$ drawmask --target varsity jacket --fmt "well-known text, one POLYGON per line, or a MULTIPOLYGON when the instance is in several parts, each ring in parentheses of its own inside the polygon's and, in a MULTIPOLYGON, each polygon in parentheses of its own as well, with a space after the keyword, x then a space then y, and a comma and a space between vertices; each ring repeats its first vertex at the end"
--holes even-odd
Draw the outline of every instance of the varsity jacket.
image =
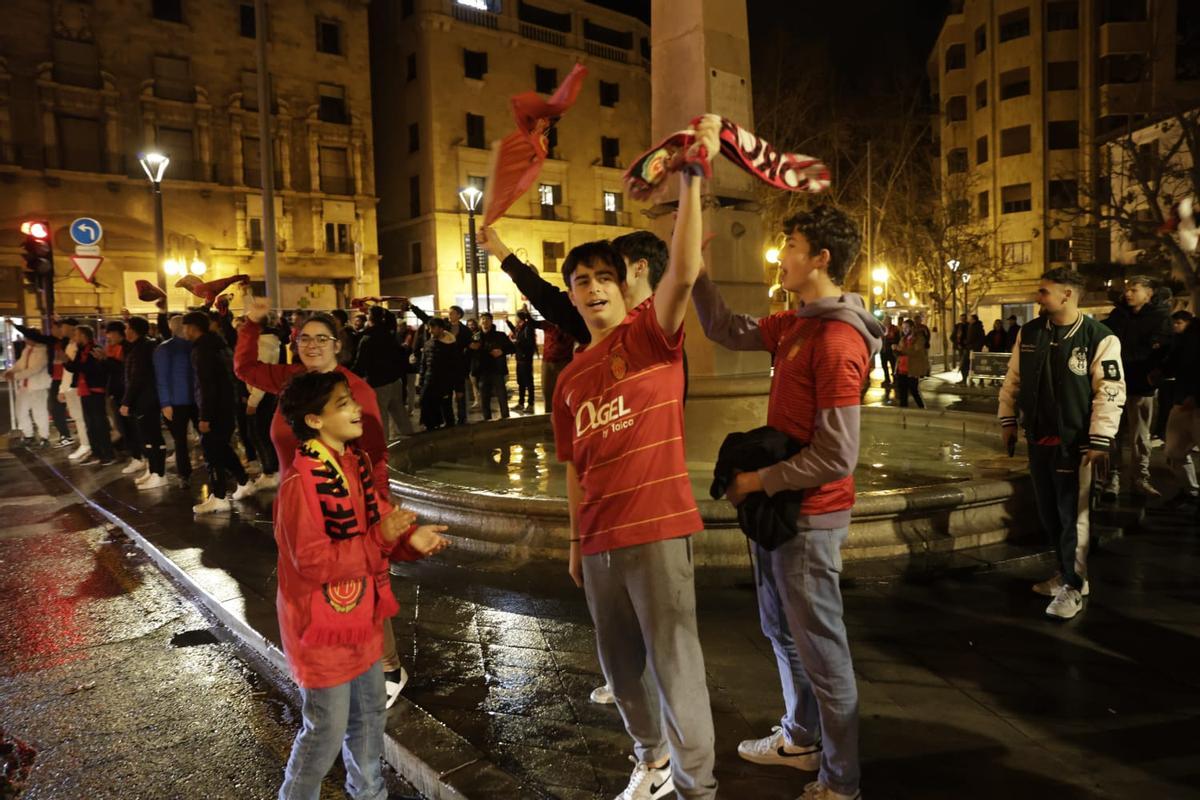
POLYGON ((1117 433, 1126 396, 1119 339, 1104 325, 1082 314, 1065 334, 1057 348, 1052 347, 1052 324, 1046 315, 1038 318, 1020 328, 999 399, 999 418, 1003 427, 1016 427, 1020 415, 1029 437, 1038 411, 1042 369, 1052 369, 1053 405, 1057 412, 1056 426, 1063 449, 1108 451, 1117 433))

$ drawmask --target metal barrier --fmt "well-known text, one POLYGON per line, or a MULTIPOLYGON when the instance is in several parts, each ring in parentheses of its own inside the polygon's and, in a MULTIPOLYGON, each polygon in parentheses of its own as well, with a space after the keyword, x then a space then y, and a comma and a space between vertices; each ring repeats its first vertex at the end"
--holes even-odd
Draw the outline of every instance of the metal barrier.
POLYGON ((975 385, 982 386, 989 385, 998 387, 1002 384, 1007 371, 1010 354, 1006 353, 996 353, 972 352, 970 359, 970 370, 968 385, 975 385))

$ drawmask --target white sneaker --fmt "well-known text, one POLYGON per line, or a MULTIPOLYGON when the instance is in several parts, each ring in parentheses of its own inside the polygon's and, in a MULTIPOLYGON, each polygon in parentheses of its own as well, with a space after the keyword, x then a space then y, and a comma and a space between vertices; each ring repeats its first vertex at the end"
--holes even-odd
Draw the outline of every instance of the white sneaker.
POLYGON ((174 466, 176 459, 176 454, 172 453, 167 455, 164 463, 168 466, 174 466))
POLYGON ((229 511, 233 508, 229 499, 219 498, 214 495, 210 495, 205 501, 193 506, 194 514, 198 515, 229 511))
POLYGON ((1083 602, 1082 595, 1079 591, 1068 585, 1062 585, 1046 609, 1045 613, 1056 618, 1067 620, 1074 618, 1083 608, 1083 602))
POLYGON ((135 479, 135 484, 140 485, 149 479, 153 474, 148 468, 146 471, 139 475, 135 479))
POLYGON ((146 462, 142 459, 131 459, 129 463, 121 470, 121 474, 126 475, 131 475, 146 470, 146 462))
POLYGON ((786 766, 807 771, 815 771, 819 769, 821 756, 821 748, 819 744, 803 746, 795 746, 788 743, 781 727, 775 726, 770 736, 760 739, 742 741, 738 746, 738 755, 745 760, 757 764, 786 766))
POLYGON ((663 768, 654 768, 644 763, 637 762, 634 758, 630 757, 636 764, 627 787, 622 793, 616 796, 615 800, 657 800, 674 795, 674 786, 669 761, 663 768))
POLYGON ((278 487, 278 473, 260 475, 255 481, 256 487, 256 491, 274 489, 278 487))
POLYGON ((239 485, 232 495, 232 499, 238 501, 242 500, 254 494, 257 489, 256 485, 254 481, 248 481, 245 483, 239 485))
POLYGON ((159 475, 151 473, 149 478, 139 483, 138 486, 139 490, 150 490, 168 486, 169 482, 165 475, 159 475))
POLYGON ((91 455, 91 450, 89 446, 82 445, 68 456, 69 460, 73 462, 80 462, 90 457, 91 455))
MULTIPOLYGON (((1032 588, 1035 593, 1045 596, 1052 597, 1056 595, 1063 585, 1062 576, 1060 572, 1051 578, 1036 584, 1032 588)), ((1086 597, 1090 594, 1090 587, 1089 582, 1085 579, 1081 594, 1086 597)))
POLYGON ((387 699, 385 708, 391 708, 397 700, 409 679, 409 676, 403 665, 397 670, 385 672, 385 687, 387 699))
POLYGON ((845 794, 837 792, 818 781, 810 783, 806 786, 804 792, 796 800, 861 800, 862 796, 861 789, 852 794, 845 794))
POLYGON ((595 688, 591 693, 589 698, 592 703, 601 704, 615 704, 615 697, 611 688, 607 683, 605 685, 595 688))

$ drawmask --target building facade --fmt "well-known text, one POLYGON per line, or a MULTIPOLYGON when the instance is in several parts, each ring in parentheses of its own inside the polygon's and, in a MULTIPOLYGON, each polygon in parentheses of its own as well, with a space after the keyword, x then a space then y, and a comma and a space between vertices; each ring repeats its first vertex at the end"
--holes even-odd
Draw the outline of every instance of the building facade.
MULTIPOLYGON (((650 145, 649 27, 636 19, 577 0, 399 0, 371 5, 371 22, 374 98, 382 288, 386 294, 406 295, 432 307, 472 306, 468 218, 458 193, 468 185, 485 188, 491 144, 516 128, 508 98, 527 90, 549 95, 578 61, 590 71, 576 105, 563 117, 550 139, 551 152, 537 184, 497 222, 497 233, 514 252, 555 280, 564 255, 576 244, 629 232, 644 208, 624 195, 623 168, 650 145)), ((481 308, 489 288, 492 311, 515 311, 523 301, 495 260, 482 253, 476 275, 481 308)))
MULTIPOLYGON (((256 71, 256 29, 253 2, 234 0, 22 0, 6 4, 6 24, 0 32, 0 247, 4 313, 33 315, 31 295, 21 296, 18 224, 26 218, 48 218, 54 231, 57 309, 62 313, 101 313, 141 308, 132 286, 137 277, 155 281, 154 200, 138 154, 154 150, 171 158, 162 183, 166 258, 208 279, 242 273, 263 281, 262 187, 256 71), (103 225, 102 264, 93 287, 72 268, 69 224, 79 216, 93 217, 103 225)), ((366 0, 275 0, 267 5, 278 267, 283 307, 331 308, 377 291, 377 248, 366 0)), ((192 303, 180 290, 171 290, 171 307, 192 303)))
POLYGON ((1105 138, 1152 115, 1195 104, 1200 88, 1200 51, 1196 15, 1176 0, 959 0, 952 5, 927 66, 938 112, 933 126, 939 149, 944 200, 985 230, 994 231, 992 256, 1001 265, 1002 277, 980 301, 980 311, 1005 315, 1028 303, 1040 275, 1051 266, 1110 262, 1110 232, 1099 228, 1089 211, 1103 194, 1100 158, 1105 138))

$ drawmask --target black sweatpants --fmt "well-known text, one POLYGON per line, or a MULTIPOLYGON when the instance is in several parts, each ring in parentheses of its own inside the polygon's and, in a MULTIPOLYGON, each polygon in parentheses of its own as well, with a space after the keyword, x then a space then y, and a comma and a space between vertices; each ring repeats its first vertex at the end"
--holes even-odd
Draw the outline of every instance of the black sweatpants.
POLYGON ((135 411, 131 409, 130 419, 135 421, 139 439, 143 449, 143 457, 147 459, 151 473, 161 476, 165 474, 166 448, 162 433, 161 418, 160 410, 156 409, 144 411, 134 417, 135 411))
POLYGON ((1057 445, 1040 445, 1029 443, 1029 464, 1039 517, 1054 549, 1064 582, 1080 590, 1087 576, 1087 560, 1090 544, 1089 505, 1093 471, 1091 465, 1082 465, 1082 453, 1069 451, 1057 445))
POLYGON ((527 404, 531 409, 534 405, 534 385, 533 360, 516 359, 515 363, 519 397, 518 402, 518 408, 523 407, 527 404), (526 402, 526 393, 529 397, 526 402))
POLYGON ((178 475, 186 481, 190 478, 192 468, 188 437, 188 429, 189 423, 194 429, 197 424, 197 410, 195 405, 178 405, 172 407, 172 419, 167 422, 168 428, 172 436, 176 461, 176 470, 178 475))
POLYGON ((230 418, 210 422, 210 432, 201 433, 201 445, 209 475, 209 493, 219 498, 224 498, 226 494, 226 482, 229 475, 233 476, 237 484, 244 484, 248 479, 247 474, 231 442, 236 422, 231 414, 230 418))
POLYGON ((277 407, 277 396, 272 394, 264 394, 254 414, 247 414, 250 435, 264 475, 271 475, 277 473, 279 469, 278 457, 270 437, 271 423, 277 407))
POLYGON ((50 417, 62 438, 70 438, 71 434, 68 422, 66 405, 58 400, 58 395, 61 390, 61 380, 52 380, 51 387, 48 397, 48 409, 50 417))
POLYGON ((111 432, 107 415, 107 397, 103 394, 89 394, 80 398, 86 430, 93 455, 102 461, 113 460, 115 456, 111 439, 111 432))
POLYGON ((908 400, 911 395, 918 408, 926 408, 920 392, 919 384, 920 378, 911 377, 906 374, 901 374, 897 376, 897 385, 900 407, 908 407, 908 400))
POLYGON ((510 414, 506 384, 507 380, 507 374, 481 374, 477 378, 483 420, 490 420, 492 416, 491 405, 494 397, 498 405, 500 417, 507 419, 510 414))

